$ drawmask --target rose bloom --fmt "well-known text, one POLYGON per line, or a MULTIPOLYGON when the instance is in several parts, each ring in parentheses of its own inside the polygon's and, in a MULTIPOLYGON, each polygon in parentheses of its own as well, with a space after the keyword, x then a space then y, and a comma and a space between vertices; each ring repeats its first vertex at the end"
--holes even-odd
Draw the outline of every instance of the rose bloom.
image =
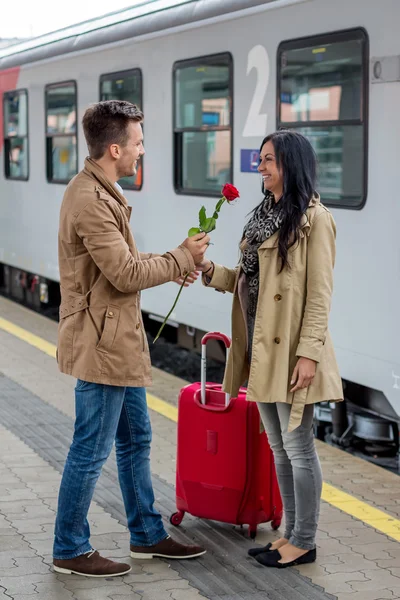
POLYGON ((229 203, 230 202, 234 200, 240 196, 239 192, 236 187, 231 184, 226 183, 228 184, 225 184, 222 190, 222 194, 226 199, 229 203))

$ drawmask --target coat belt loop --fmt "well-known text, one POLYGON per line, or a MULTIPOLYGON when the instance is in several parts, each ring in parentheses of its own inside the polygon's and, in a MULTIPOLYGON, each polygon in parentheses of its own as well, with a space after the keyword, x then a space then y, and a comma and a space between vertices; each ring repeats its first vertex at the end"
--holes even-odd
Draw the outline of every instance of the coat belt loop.
POLYGON ((297 427, 301 425, 308 391, 308 388, 303 388, 303 389, 296 391, 293 396, 293 399, 288 426, 288 433, 294 431, 297 427))

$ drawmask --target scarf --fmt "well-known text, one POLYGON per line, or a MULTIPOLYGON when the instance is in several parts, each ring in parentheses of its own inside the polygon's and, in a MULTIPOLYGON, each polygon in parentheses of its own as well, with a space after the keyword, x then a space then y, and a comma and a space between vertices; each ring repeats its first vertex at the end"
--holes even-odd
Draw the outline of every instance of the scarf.
POLYGON ((256 209, 243 230, 243 239, 246 243, 242 253, 242 268, 247 278, 248 290, 248 306, 247 311, 248 333, 248 344, 249 357, 251 357, 251 352, 254 327, 259 291, 259 267, 258 250, 262 243, 278 231, 282 223, 283 217, 279 203, 275 203, 273 194, 269 193, 261 204, 256 209))

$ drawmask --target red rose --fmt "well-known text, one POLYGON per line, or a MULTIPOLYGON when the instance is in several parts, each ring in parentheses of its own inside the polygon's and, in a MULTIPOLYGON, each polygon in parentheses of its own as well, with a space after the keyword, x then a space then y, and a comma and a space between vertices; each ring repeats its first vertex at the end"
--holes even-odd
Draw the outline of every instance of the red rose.
POLYGON ((228 184, 225 184, 222 190, 222 194, 226 199, 229 203, 230 202, 234 200, 240 196, 238 191, 236 187, 231 184, 227 183, 228 184))

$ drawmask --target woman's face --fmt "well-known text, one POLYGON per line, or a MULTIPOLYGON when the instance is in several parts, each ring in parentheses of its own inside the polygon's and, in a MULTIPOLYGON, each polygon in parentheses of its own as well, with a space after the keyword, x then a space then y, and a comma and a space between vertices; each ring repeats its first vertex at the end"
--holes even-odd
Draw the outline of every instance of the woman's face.
POLYGON ((263 178, 264 192, 268 191, 273 193, 276 201, 280 199, 283 191, 283 177, 282 170, 277 167, 274 147, 272 141, 268 141, 263 146, 260 153, 260 163, 258 169, 263 178))

